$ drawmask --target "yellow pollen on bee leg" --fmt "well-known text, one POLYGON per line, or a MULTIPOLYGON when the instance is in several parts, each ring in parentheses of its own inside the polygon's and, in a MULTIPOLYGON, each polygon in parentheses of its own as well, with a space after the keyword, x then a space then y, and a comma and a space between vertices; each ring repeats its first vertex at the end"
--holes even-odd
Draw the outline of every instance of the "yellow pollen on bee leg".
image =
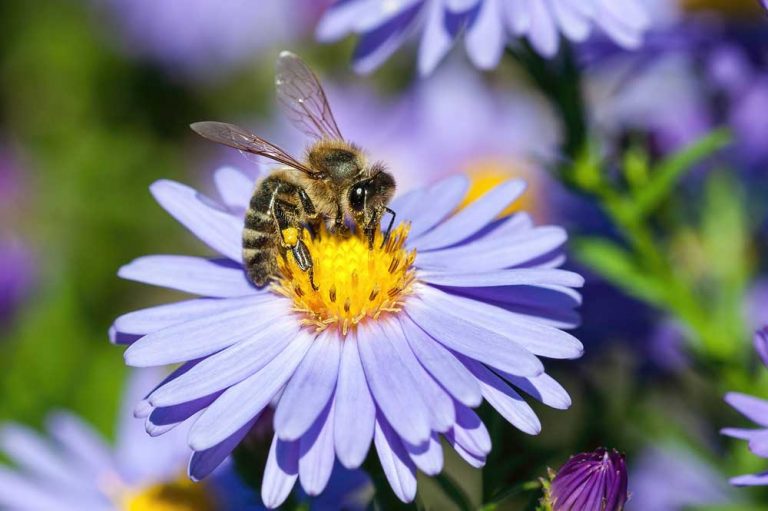
POLYGON ((294 246, 298 241, 299 232, 297 228, 293 227, 289 227, 282 230, 282 234, 284 242, 290 246, 294 246))
POLYGON ((337 328, 344 336, 366 318, 375 319, 383 312, 395 313, 401 310, 404 299, 411 291, 415 278, 413 264, 416 255, 415 251, 407 251, 404 247, 410 224, 401 224, 391 232, 389 239, 382 248, 383 234, 378 231, 371 249, 366 237, 360 233, 343 235, 329 232, 323 227, 313 236, 305 229, 302 239, 312 257, 315 288, 311 285, 308 273, 299 268, 289 250, 284 256, 278 256, 277 261, 281 274, 272 288, 278 293, 293 300, 295 311, 303 315, 302 324, 314 326, 318 332, 330 328, 337 328))

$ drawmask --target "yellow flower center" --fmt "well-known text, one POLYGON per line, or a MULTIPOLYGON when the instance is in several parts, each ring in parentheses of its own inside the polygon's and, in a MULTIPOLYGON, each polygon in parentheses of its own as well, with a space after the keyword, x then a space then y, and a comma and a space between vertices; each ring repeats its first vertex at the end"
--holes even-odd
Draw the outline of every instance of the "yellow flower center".
MULTIPOLYGON (((404 247, 410 225, 402 224, 392 230, 388 240, 383 245, 383 233, 377 232, 371 249, 367 238, 361 233, 343 235, 330 233, 324 228, 313 237, 305 230, 302 239, 312 256, 315 290, 310 281, 310 275, 298 266, 290 250, 284 258, 278 255, 278 264, 282 275, 273 286, 274 291, 293 300, 295 311, 302 315, 302 324, 313 326, 318 332, 331 327, 338 328, 343 335, 366 318, 376 319, 383 313, 392 313, 401 310, 404 298, 410 293, 414 280, 413 262, 415 258, 415 251, 407 251, 404 247)), ((295 233, 285 233, 290 237, 295 233)))
POLYGON ((169 483, 158 484, 125 492, 120 498, 121 508, 125 511, 215 511, 216 507, 206 489, 205 485, 200 483, 194 483, 185 477, 169 483))

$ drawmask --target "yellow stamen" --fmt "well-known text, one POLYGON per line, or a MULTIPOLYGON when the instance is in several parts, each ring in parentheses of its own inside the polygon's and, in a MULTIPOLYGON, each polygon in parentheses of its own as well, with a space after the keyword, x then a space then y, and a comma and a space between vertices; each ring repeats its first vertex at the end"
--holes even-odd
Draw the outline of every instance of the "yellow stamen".
POLYGON ((345 235, 329 233, 324 227, 313 237, 305 230, 302 238, 312 256, 315 288, 311 285, 309 273, 301 270, 296 263, 291 252, 287 251, 285 258, 278 256, 278 264, 282 275, 272 287, 276 292, 293 300, 294 310, 302 315, 302 324, 311 326, 320 331, 330 328, 337 328, 343 335, 367 318, 376 319, 383 313, 400 311, 406 295, 410 294, 414 278, 413 262, 415 258, 415 251, 407 251, 404 247, 410 225, 402 224, 393 230, 387 242, 382 247, 383 233, 377 232, 372 248, 364 235, 360 233, 345 235))
POLYGON ((177 480, 169 483, 155 485, 125 492, 120 498, 121 508, 125 511, 214 511, 217 507, 207 491, 205 485, 201 483, 194 483, 185 477, 181 477, 177 480))

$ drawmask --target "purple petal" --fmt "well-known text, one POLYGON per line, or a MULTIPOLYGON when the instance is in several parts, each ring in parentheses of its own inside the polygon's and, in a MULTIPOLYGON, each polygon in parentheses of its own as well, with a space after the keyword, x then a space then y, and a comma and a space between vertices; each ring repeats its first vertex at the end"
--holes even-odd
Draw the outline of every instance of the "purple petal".
POLYGON ((409 238, 413 246, 418 246, 417 239, 424 233, 431 229, 457 208, 467 191, 469 186, 468 179, 463 175, 457 175, 445 179, 430 187, 426 194, 430 199, 429 208, 424 208, 412 217, 412 221, 409 238))
POLYGON ((53 412, 47 421, 47 429, 52 437, 66 450, 67 454, 73 458, 78 459, 90 468, 94 473, 106 470, 112 463, 112 457, 109 447, 101 436, 89 425, 73 414, 66 412, 53 412))
POLYGON ((71 465, 44 439, 30 429, 13 424, 4 424, 0 430, 0 449, 20 467, 32 475, 46 481, 53 486, 73 486, 78 487, 82 486, 83 482, 72 469, 71 465))
POLYGON ((145 421, 145 428, 147 433, 151 436, 159 436, 169 431, 179 424, 193 416, 213 403, 219 396, 220 392, 213 394, 176 405, 154 408, 145 421))
POLYGON ((720 433, 726 436, 743 440, 748 440, 766 431, 763 429, 756 429, 734 428, 724 428, 720 430, 720 433))
POLYGON ((512 180, 501 184, 467 206, 415 242, 414 246, 419 250, 430 250, 449 246, 469 237, 487 225, 524 192, 526 186, 524 182, 519 180, 512 180))
POLYGON ((356 72, 364 74, 372 72, 391 56, 402 44, 409 34, 423 3, 417 3, 381 25, 361 35, 353 55, 353 66, 356 72))
POLYGON ((122 278, 157 286, 164 287, 202 296, 227 298, 251 295, 258 293, 257 289, 248 281, 245 273, 240 265, 227 260, 210 260, 197 257, 176 255, 155 255, 141 257, 120 268, 118 275, 122 278))
POLYGON ((334 413, 333 398, 308 431, 301 438, 299 442, 300 448, 299 471, 300 483, 309 496, 317 496, 325 489, 331 476, 335 460, 334 443, 334 413))
POLYGON ((442 2, 437 1, 429 2, 427 8, 428 10, 425 14, 425 24, 419 49, 418 56, 418 68, 420 76, 426 76, 432 73, 439 63, 451 49, 455 40, 455 36, 446 29, 445 13, 442 2))
POLYGON ((293 317, 287 316, 273 321, 248 337, 221 351, 206 358, 184 374, 153 392, 150 396, 150 403, 157 407, 173 405, 204 397, 236 384, 260 370, 286 348, 295 337, 298 331, 298 326, 293 317))
POLYGON ((274 422, 275 431, 281 439, 289 441, 296 440, 307 432, 331 398, 336 385, 341 353, 342 342, 336 330, 326 330, 318 336, 286 386, 276 410, 274 422))
POLYGON ((291 376, 314 341, 315 336, 301 329, 297 336, 288 347, 261 370, 248 378, 226 390, 199 418, 191 428, 189 436, 189 445, 196 451, 206 450, 225 440, 262 411, 291 376))
POLYGON ((206 477, 222 463, 245 437, 250 431, 258 418, 256 417, 247 423, 239 430, 222 442, 213 447, 203 451, 194 452, 190 460, 188 468, 188 476, 194 481, 200 481, 206 477))
POLYGON ((330 6, 318 23, 315 34, 318 41, 326 43, 337 41, 353 30, 356 22, 369 6, 370 2, 362 1, 358 1, 336 2, 330 6))
POLYGON ((502 22, 500 0, 484 0, 482 4, 477 18, 467 31, 466 38, 466 48, 471 61, 477 67, 484 70, 490 70, 497 66, 502 56, 506 41, 506 34, 502 22))
POLYGON ((583 11, 576 6, 577 2, 569 1, 556 0, 551 3, 552 14, 564 35, 571 40, 576 41, 583 41, 588 37, 591 28, 590 21, 583 11))
POLYGON ((370 390, 378 408, 399 435, 412 444, 419 444, 427 439, 431 433, 428 409, 420 394, 414 391, 417 387, 408 369, 400 365, 400 359, 391 341, 376 322, 368 322, 358 327, 358 349, 370 390))
POLYGON ((570 397, 565 389, 555 380, 545 373, 535 377, 524 378, 500 372, 499 374, 510 383, 522 390, 532 397, 552 408, 565 410, 569 408, 572 403, 570 397))
POLYGON ((453 441, 469 453, 476 458, 484 458, 491 450, 491 440, 487 429, 475 412, 468 408, 463 406, 457 406, 457 419, 452 431, 449 433, 453 441))
POLYGON ((761 457, 768 458, 768 429, 761 432, 753 435, 749 440, 749 449, 755 454, 761 457))
POLYGON ((115 320, 114 326, 117 331, 124 333, 144 335, 151 332, 205 316, 212 316, 238 308, 253 300, 252 296, 242 298, 220 299, 209 299, 199 298, 152 307, 124 314, 115 320))
POLYGON ((197 237, 214 250, 234 261, 239 263, 242 259, 242 248, 241 244, 243 224, 241 219, 229 213, 220 205, 189 187, 172 181, 162 180, 154 183, 150 188, 151 192, 160 205, 178 221, 197 237))
POLYGON ((88 511, 108 511, 112 509, 111 505, 103 501, 100 495, 83 495, 78 498, 70 493, 50 487, 41 487, 41 483, 22 476, 16 472, 0 466, 0 506, 7 510, 18 511, 72 509, 83 509, 87 506, 88 511))
POLYGON ((523 432, 534 435, 539 434, 541 430, 540 421, 529 405, 525 402, 521 396, 495 374, 483 365, 463 357, 463 361, 478 379, 485 399, 508 421, 523 432))
POLYGON ((520 265, 536 259, 561 247, 565 243, 567 236, 564 230, 558 227, 541 227, 522 232, 512 236, 501 236, 480 240, 470 244, 462 245, 453 248, 417 253, 416 264, 419 268, 432 269, 448 269, 464 273, 468 267, 480 272, 502 269, 520 265))
POLYGON ((214 174, 214 181, 217 189, 225 205, 230 208, 243 211, 248 208, 255 186, 255 181, 234 167, 223 167, 216 170, 214 174))
POLYGON ((452 350, 509 373, 524 376, 535 376, 543 372, 543 365, 534 355, 505 337, 469 321, 462 309, 451 309, 448 302, 437 299, 433 294, 420 299, 414 297, 408 301, 406 309, 410 318, 434 339, 452 350))
POLYGON ((735 486, 761 486, 768 485, 768 471, 760 474, 752 474, 735 477, 730 479, 730 483, 735 486))
POLYGON ((426 190, 422 188, 418 188, 395 198, 389 206, 397 213, 398 217, 406 220, 410 220, 416 217, 423 208, 423 202, 426 194, 426 190))
POLYGON ((451 428, 455 420, 455 412, 452 399, 448 394, 430 375, 418 361, 408 345, 399 322, 392 318, 380 319, 384 334, 392 341, 392 345, 400 360, 400 364, 409 371, 415 383, 414 389, 422 394, 423 403, 427 403, 430 419, 430 426, 433 431, 444 432, 451 428))
POLYGON ((130 346, 124 354, 127 365, 141 367, 162 365, 182 362, 207 356, 249 337, 277 319, 290 316, 290 300, 274 297, 267 300, 256 296, 253 301, 247 301, 239 308, 210 317, 206 317, 169 327, 147 335, 130 346))
POLYGON ((464 365, 460 363, 452 353, 428 335, 407 316, 401 316, 400 320, 408 343, 419 361, 440 384, 458 401, 470 407, 478 406, 482 401, 482 394, 475 378, 464 365))
POLYGON ((537 52, 546 57, 551 57, 555 55, 559 47, 559 35, 552 16, 544 2, 533 0, 526 0, 528 7, 530 20, 530 24, 526 32, 531 44, 537 52))
POLYGON ((535 320, 477 300, 447 293, 431 287, 421 289, 422 298, 430 304, 435 304, 440 310, 453 311, 460 311, 467 322, 490 331, 509 340, 535 355, 551 358, 564 359, 572 359, 579 358, 583 353, 583 346, 575 337, 568 333, 535 320))
POLYGON ((364 461, 372 440, 375 418, 375 406, 368 387, 358 351, 358 340, 356 334, 350 333, 344 341, 342 352, 335 398, 335 450, 340 462, 346 467, 351 469, 359 467, 364 461))
POLYGON ((424 281, 435 285, 455 287, 486 287, 509 286, 554 286, 581 287, 584 283, 584 278, 574 272, 554 269, 509 269, 478 273, 457 273, 450 271, 424 270, 419 272, 419 278, 424 281))
POLYGON ((263 477, 261 489, 261 496, 264 503, 270 509, 275 508, 282 504, 290 493, 298 477, 299 449, 299 442, 287 442, 281 441, 276 434, 273 438, 263 477))
POLYGON ((752 396, 740 393, 732 392, 725 395, 725 401, 746 417, 760 425, 768 427, 768 401, 752 396))
POLYGON ((374 435, 374 441, 383 470, 395 494, 404 502, 411 502, 415 498, 416 490, 416 468, 407 453, 400 439, 394 431, 382 417, 377 417, 374 435))
POLYGON ((437 436, 434 432, 429 439, 418 446, 412 446, 408 444, 403 444, 411 460, 417 468, 429 476, 433 476, 439 474, 442 470, 444 461, 442 448, 437 436))

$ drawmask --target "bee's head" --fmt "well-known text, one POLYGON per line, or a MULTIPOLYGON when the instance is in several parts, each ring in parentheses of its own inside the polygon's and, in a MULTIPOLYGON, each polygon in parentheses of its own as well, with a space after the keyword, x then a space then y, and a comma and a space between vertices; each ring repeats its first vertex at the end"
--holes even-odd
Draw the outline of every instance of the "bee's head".
POLYGON ((359 224, 367 224, 375 216, 379 216, 394 195, 396 184, 392 175, 386 172, 382 164, 374 164, 371 168, 371 177, 356 182, 349 188, 348 201, 351 214, 359 224))

